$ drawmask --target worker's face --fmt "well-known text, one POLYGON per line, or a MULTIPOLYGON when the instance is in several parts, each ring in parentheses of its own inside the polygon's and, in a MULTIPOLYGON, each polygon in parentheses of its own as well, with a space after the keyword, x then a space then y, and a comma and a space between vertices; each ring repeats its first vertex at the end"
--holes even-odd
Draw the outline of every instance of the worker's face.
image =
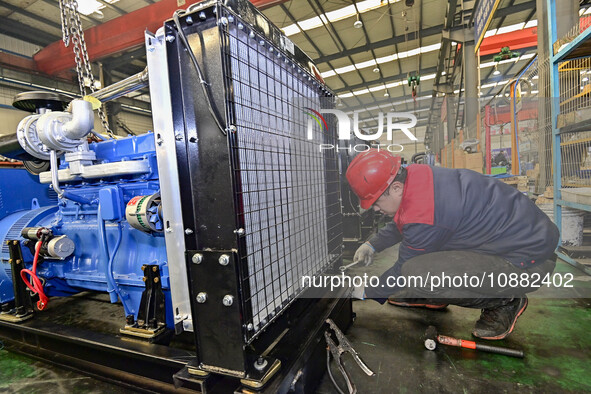
POLYGON ((375 202, 372 207, 375 211, 387 216, 394 216, 399 207, 401 203, 403 193, 404 185, 400 182, 393 182, 389 187, 375 202))

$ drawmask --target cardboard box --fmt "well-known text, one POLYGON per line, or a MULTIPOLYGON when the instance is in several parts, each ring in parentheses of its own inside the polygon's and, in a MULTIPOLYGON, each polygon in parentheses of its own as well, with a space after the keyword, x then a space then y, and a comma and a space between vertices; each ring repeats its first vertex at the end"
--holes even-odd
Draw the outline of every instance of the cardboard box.
POLYGON ((478 168, 482 169, 483 163, 483 157, 482 152, 477 153, 466 154, 465 157, 465 168, 473 169, 474 168, 478 168))
POLYGON ((553 199, 554 195, 553 196, 553 191, 554 191, 552 186, 548 186, 543 194, 544 197, 549 199, 553 199))
POLYGON ((480 167, 465 168, 476 172, 477 172, 481 174, 483 174, 483 169, 481 165, 480 167))
POLYGON ((454 152, 454 168, 465 168, 465 155, 464 151, 460 149, 456 149, 454 152))

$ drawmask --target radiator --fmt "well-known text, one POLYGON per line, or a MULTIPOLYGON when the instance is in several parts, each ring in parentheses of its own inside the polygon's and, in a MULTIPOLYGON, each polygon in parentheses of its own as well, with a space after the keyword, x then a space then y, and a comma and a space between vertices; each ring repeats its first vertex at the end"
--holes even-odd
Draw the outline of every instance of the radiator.
POLYGON ((314 77, 310 59, 247 1, 234 0, 223 2, 209 1, 196 6, 180 23, 211 91, 211 102, 203 92, 200 81, 172 22, 166 24, 168 60, 173 123, 175 127, 187 262, 190 271, 193 320, 201 368, 241 376, 259 346, 267 346, 275 340, 269 332, 287 323, 290 308, 309 293, 302 286, 302 277, 322 274, 342 258, 341 202, 338 158, 335 150, 319 150, 320 144, 337 145, 335 122, 327 117, 327 127, 314 126, 309 137, 306 108, 326 108, 334 98, 332 92, 314 77), (224 117, 222 131, 214 122, 208 102, 224 117))
POLYGON ((302 292, 301 278, 306 275, 315 275, 323 271, 340 256, 340 242, 335 242, 340 233, 334 226, 339 222, 329 222, 328 218, 340 212, 336 156, 320 152, 319 145, 332 140, 333 136, 315 127, 313 139, 307 139, 307 119, 303 116, 305 107, 319 107, 326 93, 319 83, 309 78, 295 62, 287 58, 280 49, 261 37, 251 37, 246 29, 239 29, 240 19, 235 19, 225 32, 228 46, 226 52, 228 68, 224 77, 229 80, 233 95, 226 104, 233 114, 237 137, 231 146, 238 159, 233 165, 237 183, 236 196, 240 209, 238 213, 246 233, 246 249, 240 257, 246 267, 250 293, 245 300, 252 317, 247 322, 249 339, 302 292))

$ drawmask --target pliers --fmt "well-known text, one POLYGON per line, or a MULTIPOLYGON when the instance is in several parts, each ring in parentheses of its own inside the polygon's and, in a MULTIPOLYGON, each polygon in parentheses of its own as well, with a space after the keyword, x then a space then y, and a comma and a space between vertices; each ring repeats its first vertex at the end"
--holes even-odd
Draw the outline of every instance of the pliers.
MULTIPOLYGON (((363 371, 365 373, 369 376, 375 376, 375 374, 365 363, 342 332, 331 319, 327 319, 326 322, 330 327, 324 333, 327 345, 327 352, 329 351, 337 362, 338 368, 345 380, 350 394, 356 394, 357 390, 349 374, 344 367, 341 356, 345 353, 350 353, 355 361, 363 371), (338 345, 332 340, 331 331, 333 332, 338 342, 338 345)), ((336 386, 336 383, 330 374, 331 379, 336 386)), ((328 364, 326 368, 330 368, 328 364)))

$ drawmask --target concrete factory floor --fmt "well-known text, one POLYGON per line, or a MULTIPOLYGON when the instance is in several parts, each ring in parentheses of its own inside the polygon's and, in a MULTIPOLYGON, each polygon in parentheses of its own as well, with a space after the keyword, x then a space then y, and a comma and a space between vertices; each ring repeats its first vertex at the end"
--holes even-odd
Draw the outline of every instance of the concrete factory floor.
MULTIPOLYGON (((521 359, 440 345, 435 351, 426 350, 422 338, 427 327, 433 324, 442 335, 472 340, 471 331, 480 314, 480 310, 450 306, 442 311, 381 305, 374 301, 357 301, 352 304, 357 317, 347 336, 364 360, 377 374, 373 377, 366 376, 349 356, 345 358, 345 364, 360 393, 401 393, 434 392, 442 393, 523 392, 591 392, 591 299, 573 299, 541 298, 543 289, 530 295, 528 308, 518 320, 515 330, 507 339, 500 341, 481 341, 485 343, 525 350, 525 358, 521 359)), ((390 267, 397 257, 397 247, 381 253, 371 267, 351 269, 350 275, 361 274, 365 271, 370 275, 378 275, 390 267)), ((590 296, 591 277, 563 262, 558 262, 555 272, 563 273, 572 272, 580 295, 590 296)), ((335 393, 335 389, 326 374, 317 393, 322 394, 335 393)), ((343 390, 347 388, 333 362, 333 375, 343 390)))
MULTIPOLYGON (((435 392, 445 393, 516 392, 576 392, 591 391, 591 301, 587 299, 560 299, 531 296, 529 308, 520 319, 513 334, 506 340, 493 342, 498 345, 523 349, 527 357, 523 359, 440 346, 433 352, 424 349, 422 337, 427 325, 435 325, 441 333, 472 340, 470 333, 480 311, 452 306, 443 311, 403 308, 379 304, 372 301, 357 301, 352 305, 358 317, 346 335, 377 376, 367 378, 350 357, 345 356, 345 363, 360 393, 435 392)), ((0 349, 0 392, 19 393, 127 393, 126 389, 0 349)), ((398 252, 393 249, 381 254, 374 264, 366 270, 370 274, 381 274, 393 261, 398 252)), ((576 286, 583 290, 591 288, 591 278, 563 263, 558 263, 557 272, 572 272, 576 279, 576 286)), ((323 394, 336 392, 326 374, 317 392, 323 394)), ((333 363, 333 374, 341 386, 345 388, 344 382, 333 363)), ((356 274, 365 269, 357 268, 349 273, 356 274)))

